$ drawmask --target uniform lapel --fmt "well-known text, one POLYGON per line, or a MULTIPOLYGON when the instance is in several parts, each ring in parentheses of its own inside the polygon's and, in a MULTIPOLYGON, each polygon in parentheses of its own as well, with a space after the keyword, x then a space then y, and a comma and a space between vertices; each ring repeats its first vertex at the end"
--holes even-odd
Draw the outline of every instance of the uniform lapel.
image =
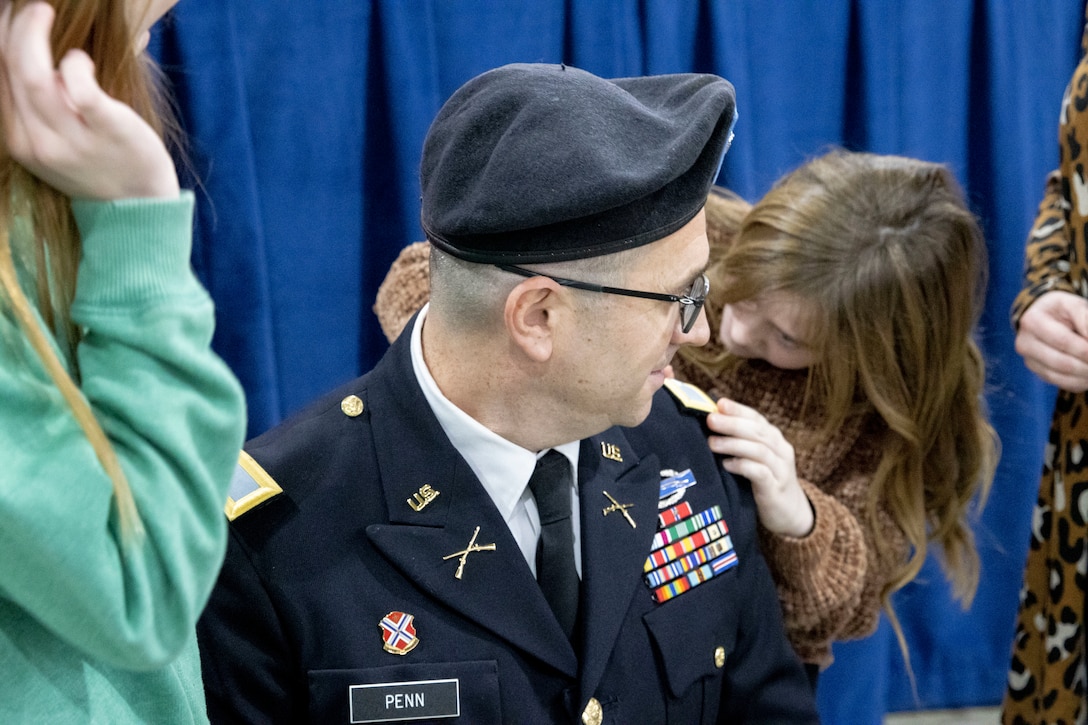
POLYGON ((388 511, 389 525, 371 525, 366 530, 372 544, 417 587, 487 630, 574 678, 578 669, 576 656, 550 609, 507 526, 469 466, 449 442, 418 388, 405 344, 384 374, 375 376, 367 395, 377 458, 388 511), (475 544, 483 550, 467 553, 460 579, 455 576, 461 557, 443 558, 466 549, 478 525, 475 544), (416 496, 425 485, 438 492, 424 505, 427 496, 416 496))
POLYGON ((583 565, 583 614, 586 634, 582 662, 581 690, 584 696, 592 694, 603 673, 633 597, 638 596, 643 566, 655 531, 660 476, 656 455, 639 459, 619 429, 615 428, 583 442, 580 454, 579 477, 583 565), (604 511, 614 505, 612 500, 625 507, 635 526, 618 510, 604 511))

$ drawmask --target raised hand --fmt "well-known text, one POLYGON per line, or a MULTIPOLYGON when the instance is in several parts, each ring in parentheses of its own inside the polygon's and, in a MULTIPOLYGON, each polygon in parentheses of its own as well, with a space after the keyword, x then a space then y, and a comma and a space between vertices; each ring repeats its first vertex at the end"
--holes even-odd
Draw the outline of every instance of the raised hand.
POLYGON ((778 429, 754 409, 724 398, 718 401, 718 412, 709 414, 707 418, 708 427, 716 434, 708 437, 708 444, 714 452, 727 456, 722 465, 728 472, 750 479, 761 523, 774 534, 802 538, 810 532, 814 524, 813 510, 798 480, 793 447, 778 429))
POLYGON ((0 14, 0 117, 3 126, 4 140, 12 157, 36 176, 70 197, 106 200, 137 197, 177 197, 179 186, 173 161, 159 136, 132 108, 108 96, 97 83, 94 66, 89 56, 80 50, 69 51, 54 68, 50 46, 50 34, 54 18, 53 8, 43 1, 31 2, 12 17, 10 2, 0 14))

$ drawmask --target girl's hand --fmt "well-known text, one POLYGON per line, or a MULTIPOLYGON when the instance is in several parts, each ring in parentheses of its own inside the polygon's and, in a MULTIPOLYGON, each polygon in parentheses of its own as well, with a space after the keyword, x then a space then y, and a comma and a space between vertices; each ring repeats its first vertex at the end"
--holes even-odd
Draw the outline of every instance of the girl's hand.
POLYGON ((0 121, 3 126, 4 140, 13 158, 36 176, 70 197, 106 200, 137 197, 177 197, 179 188, 174 164, 160 137, 132 108, 108 96, 97 84, 94 66, 89 56, 80 50, 69 51, 54 69, 49 39, 55 13, 49 4, 36 1, 28 4, 12 18, 9 2, 0 16, 0 121))
POLYGON ((724 398, 718 401, 718 412, 709 414, 707 418, 708 427, 717 435, 708 436, 708 444, 713 452, 727 456, 722 465, 729 472, 746 478, 751 481, 761 523, 774 534, 800 538, 808 535, 814 526, 814 516, 812 507, 798 481, 793 448, 778 429, 753 409, 724 398))

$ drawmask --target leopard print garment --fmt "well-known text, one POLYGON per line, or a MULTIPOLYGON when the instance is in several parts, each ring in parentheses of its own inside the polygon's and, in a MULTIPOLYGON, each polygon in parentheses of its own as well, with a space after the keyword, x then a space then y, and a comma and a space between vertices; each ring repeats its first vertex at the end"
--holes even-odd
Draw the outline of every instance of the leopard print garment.
MULTIPOLYGON (((1085 605, 1088 528, 1084 519, 1088 511, 1088 413, 1086 393, 1059 392, 1053 416, 1035 511, 1002 714, 1003 725, 1084 724, 1087 718, 1085 657, 1085 605)), ((1085 242, 1088 218, 1088 24, 1086 20, 1082 59, 1067 89, 1060 113, 1060 168, 1047 178, 1046 191, 1028 241, 1024 288, 1013 304, 1012 314, 1014 325, 1030 303, 1049 290, 1060 289, 1088 297, 1088 260, 1085 242)))

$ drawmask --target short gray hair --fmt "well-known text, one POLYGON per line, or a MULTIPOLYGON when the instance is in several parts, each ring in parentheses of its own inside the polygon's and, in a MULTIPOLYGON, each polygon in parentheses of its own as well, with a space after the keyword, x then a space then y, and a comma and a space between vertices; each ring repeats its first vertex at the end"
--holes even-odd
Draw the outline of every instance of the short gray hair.
MULTIPOLYGON (((438 310, 457 311, 447 316, 465 329, 479 330, 501 321, 506 295, 525 278, 490 264, 467 262, 432 245, 430 255, 431 304, 438 310)), ((526 269, 549 276, 566 277, 592 283, 619 286, 623 284, 634 257, 644 251, 641 247, 610 254, 575 260, 525 265, 526 269)), ((596 308, 607 301, 609 295, 588 293, 576 295, 581 309, 596 308)))

